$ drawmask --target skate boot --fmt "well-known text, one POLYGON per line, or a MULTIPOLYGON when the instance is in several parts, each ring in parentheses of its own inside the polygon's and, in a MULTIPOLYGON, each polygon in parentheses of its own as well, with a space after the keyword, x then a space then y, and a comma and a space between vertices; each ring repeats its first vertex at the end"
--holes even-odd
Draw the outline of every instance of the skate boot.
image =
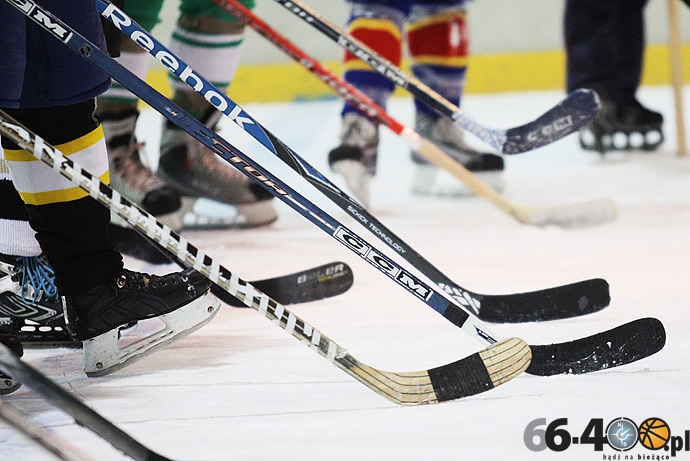
MULTIPOLYGON (((463 142, 463 129, 447 117, 435 117, 417 111, 415 123, 415 129, 419 135, 433 142, 447 154, 488 185, 499 192, 503 190, 503 179, 501 173, 504 169, 504 162, 502 157, 496 154, 479 152, 463 142)), ((421 155, 412 150, 411 157, 415 167, 411 190, 414 194, 421 195, 454 196, 469 195, 473 193, 454 177, 449 178, 450 182, 438 176, 439 168, 429 162, 421 155)))
POLYGON ((155 174, 142 163, 140 150, 143 145, 138 143, 134 134, 138 112, 133 112, 118 118, 103 118, 102 123, 107 146, 111 179, 111 186, 131 201, 140 206, 153 215, 159 217, 175 212, 181 207, 181 200, 178 192, 155 174))
MULTIPOLYGON (((181 229, 178 213, 181 207, 181 198, 179 193, 171 186, 166 183, 142 163, 141 156, 142 144, 138 143, 134 134, 139 113, 135 111, 116 117, 103 117, 102 124, 107 145, 112 187, 135 204, 140 206, 176 231, 181 229)), ((170 261, 158 251, 117 215, 113 214, 110 226, 111 239, 116 249, 123 254, 154 264, 165 264, 170 261)))
POLYGON ((105 375, 122 368, 191 333, 207 323, 217 314, 221 303, 209 293, 211 282, 192 269, 160 276, 134 272, 124 269, 122 273, 112 281, 97 286, 82 294, 62 297, 65 323, 74 341, 83 341, 84 359, 84 370, 89 377, 105 375), (139 322, 138 329, 142 327, 139 321, 155 318, 163 322, 163 327, 136 340, 127 335, 127 343, 119 341, 121 326, 139 322))
MULTIPOLYGON (((182 229, 196 227, 193 214, 195 201, 202 197, 227 205, 231 205, 235 211, 224 218, 220 217, 213 222, 213 228, 249 228, 267 225, 275 221, 278 216, 273 200, 273 195, 254 181, 223 161, 201 143, 181 129, 167 121, 163 131, 161 143, 161 153, 157 172, 159 176, 179 190, 183 196, 182 217, 182 229)), ((214 129, 222 113, 214 109, 201 121, 207 126, 214 129)))
POLYGON ((43 256, 31 257, 23 257, 4 255, 0 254, 0 317, 6 317, 11 319, 13 328, 12 333, 23 343, 28 346, 40 347, 49 346, 78 346, 78 343, 74 343, 65 328, 64 324, 63 311, 54 282, 54 274, 50 266, 43 256))
POLYGON ((341 144, 329 152, 328 159, 329 165, 332 171, 342 175, 348 187, 354 195, 367 209, 370 204, 370 184, 376 172, 377 156, 377 151, 379 140, 378 125, 366 117, 356 112, 349 112, 344 115, 342 122, 341 137, 340 135, 341 144))
MULTIPOLYGON (((12 320, 9 318, 0 317, 0 344, 10 349, 17 357, 21 358, 23 355, 23 348, 21 342, 8 330, 6 321, 12 320)), ((21 386, 21 383, 4 372, 0 365, 0 395, 5 395, 15 391, 21 386)))
POLYGON ((660 146, 664 139, 662 128, 663 122, 663 116, 659 113, 646 108, 641 103, 635 99, 621 106, 616 105, 612 100, 602 97, 600 110, 596 117, 584 128, 579 133, 580 144, 583 149, 596 151, 602 154, 611 151, 630 151, 634 150, 651 151, 655 150, 660 146))

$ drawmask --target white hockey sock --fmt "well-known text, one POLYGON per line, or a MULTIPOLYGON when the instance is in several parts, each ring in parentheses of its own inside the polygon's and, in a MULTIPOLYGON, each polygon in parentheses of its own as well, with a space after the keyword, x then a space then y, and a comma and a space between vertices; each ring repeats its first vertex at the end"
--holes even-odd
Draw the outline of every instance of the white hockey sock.
MULTIPOLYGON (((241 46, 243 42, 244 34, 217 34, 200 33, 177 27, 173 32, 170 46, 170 50, 198 73, 221 90, 226 91, 237 70, 240 58, 241 46)), ((178 89, 189 90, 188 85, 175 76, 171 75, 170 81, 173 88, 178 89)))
MULTIPOLYGON (((9 255, 20 256, 37 256, 41 253, 41 249, 35 237, 35 232, 30 226, 28 221, 7 219, 0 218, 0 253, 9 255)), ((2 149, 0 146, 0 181, 10 181, 9 171, 2 155, 2 149)))

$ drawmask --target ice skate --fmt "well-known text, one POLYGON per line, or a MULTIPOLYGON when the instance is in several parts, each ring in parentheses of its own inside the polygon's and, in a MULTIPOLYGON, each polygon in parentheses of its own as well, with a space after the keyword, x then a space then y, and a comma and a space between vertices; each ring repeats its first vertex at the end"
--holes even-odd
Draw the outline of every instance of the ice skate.
MULTIPOLYGON (((446 117, 440 117, 436 118, 417 111, 415 125, 415 130, 423 137, 433 142, 447 154, 488 185, 500 193, 504 186, 501 172, 504 168, 504 162, 502 157, 496 154, 479 152, 466 144, 463 140, 463 129, 446 117)), ((421 195, 452 196, 470 195, 474 193, 449 174, 447 178, 442 177, 442 171, 419 154, 412 150, 411 155, 415 168, 411 189, 414 194, 421 195)))
POLYGON ((176 212, 181 206, 179 193, 145 166, 141 159, 141 152, 142 144, 138 143, 134 133, 138 115, 138 111, 118 117, 103 117, 102 124, 107 145, 112 187, 133 202, 155 216, 160 217, 176 212))
POLYGON ((51 346, 74 346, 79 344, 73 342, 64 325, 63 311, 54 282, 54 272, 43 256, 31 257, 19 257, 0 254, 0 317, 8 317, 11 321, 13 334, 23 343, 28 346, 40 347, 51 346))
POLYGON ((349 189, 362 204, 368 208, 370 203, 370 184, 376 172, 377 151, 379 139, 378 126, 363 115, 353 112, 349 112, 343 116, 341 135, 341 144, 329 152, 328 159, 329 165, 332 171, 342 175, 349 189))
POLYGON ((97 286, 85 293, 75 296, 63 296, 62 300, 66 327, 75 341, 83 341, 84 369, 87 375, 91 377, 106 375, 122 368, 150 354, 191 333, 209 322, 218 313, 220 302, 209 293, 211 282, 194 270, 187 270, 162 276, 134 272, 124 269, 122 273, 112 281, 97 286), (120 328, 139 321, 138 329, 142 328, 142 321, 154 318, 164 326, 143 336, 134 339, 129 335, 120 341, 120 328))
MULTIPOLYGON (((225 221, 226 227, 239 227, 246 228, 264 226, 274 222, 278 216, 273 200, 273 195, 233 167, 227 164, 197 140, 181 129, 167 122, 164 128, 161 143, 161 153, 157 173, 162 178, 182 193, 184 205, 181 211, 181 220, 184 229, 185 216, 193 211, 195 201, 201 197, 232 206, 232 210, 225 221)), ((202 121, 213 130, 222 114, 214 110, 202 121)), ((224 220, 220 219, 213 223, 213 228, 220 228, 224 220)))
MULTIPOLYGON (((0 317, 0 343, 7 347, 18 357, 23 357, 23 348, 21 343, 15 335, 7 331, 8 321, 12 321, 10 318, 0 317)), ((0 367, 0 395, 5 395, 15 391, 22 385, 18 380, 14 379, 6 373, 0 367)))
POLYGON ((635 99, 623 106, 619 106, 609 99, 602 96, 601 101, 602 105, 598 114, 587 126, 580 131, 579 136, 580 145, 585 150, 597 151, 601 154, 612 151, 631 151, 635 150, 648 151, 656 150, 660 146, 664 139, 662 127, 663 123, 663 116, 659 113, 646 108, 641 103, 635 99))

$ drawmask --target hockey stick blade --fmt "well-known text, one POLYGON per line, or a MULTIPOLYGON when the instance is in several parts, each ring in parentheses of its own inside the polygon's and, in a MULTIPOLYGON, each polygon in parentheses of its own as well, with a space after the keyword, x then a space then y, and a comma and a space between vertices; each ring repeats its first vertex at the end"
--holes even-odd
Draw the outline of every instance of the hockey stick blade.
POLYGON ((590 90, 578 90, 570 94, 567 98, 532 122, 510 129, 494 129, 482 125, 456 106, 413 76, 406 73, 398 67, 346 32, 323 18, 316 12, 298 0, 275 0, 276 2, 368 65, 374 70, 427 104, 440 114, 449 118, 468 132, 505 154, 517 154, 541 147, 579 130, 595 117, 599 110, 600 102, 597 94, 590 90))
MULTIPOLYGON (((353 285, 353 272, 348 264, 341 262, 335 262, 290 274, 262 280, 249 282, 254 286, 283 305, 287 305, 311 302, 336 296, 345 292, 353 285)), ((210 291, 223 302, 234 307, 247 307, 244 303, 229 294, 215 283, 210 291)))
POLYGON ((243 301, 283 330, 372 390, 397 404, 406 405, 428 404, 461 398, 487 391, 512 379, 524 371, 530 365, 531 353, 529 346, 519 338, 508 338, 497 342, 483 334, 490 343, 485 349, 448 365, 420 372, 385 372, 360 363, 343 348, 271 298, 235 275, 181 237, 154 217, 132 203, 22 125, 0 110, 0 132, 86 192, 93 198, 173 254, 182 263, 195 269, 233 296, 243 301))
POLYGON ((501 152, 505 154, 517 154, 529 151, 547 145, 564 137, 582 128, 597 115, 600 107, 600 101, 596 91, 581 89, 571 93, 561 102, 535 120, 524 125, 506 130, 506 138, 501 148, 501 152))
POLYGON ((10 349, 0 343, 0 368, 26 385, 42 396, 49 402, 74 418, 75 422, 91 431, 131 458, 140 461, 157 460, 164 461, 169 459, 149 449, 126 433, 95 411, 70 394, 38 371, 15 356, 10 349))
POLYGON ((517 221, 539 227, 556 226, 563 228, 580 228, 603 224, 610 222, 616 219, 618 212, 615 204, 610 198, 602 198, 579 203, 545 206, 524 206, 514 205, 517 221))
MULTIPOLYGON (((249 282, 284 305, 304 303, 337 296, 347 291, 353 285, 353 274, 351 268, 343 262, 334 262, 290 274, 279 276, 269 279, 249 282)), ((158 264, 178 263, 175 255, 161 247, 135 230, 130 228, 126 222, 115 216, 121 223, 117 225, 111 225, 110 230, 111 236, 115 233, 119 236, 117 249, 122 253, 138 259, 158 264)), ((246 307, 242 302, 231 296, 220 287, 214 284, 211 289, 212 293, 226 304, 236 307, 246 307)))
POLYGON ((531 355, 529 346, 520 338, 507 338, 491 345, 480 351, 455 362, 437 368, 416 372, 389 372, 378 370, 362 364, 348 354, 334 363, 350 374, 354 374, 365 380, 378 383, 372 389, 388 399, 402 405, 411 405, 430 404, 459 399, 485 392, 514 378, 528 367, 531 355))
MULTIPOLYGON (((497 294, 488 295, 480 294, 473 294, 478 303, 474 309, 479 318, 485 321, 495 323, 520 323, 546 321, 570 318, 591 314, 600 311, 610 304, 610 294, 609 285, 606 280, 598 278, 531 292, 516 293, 503 295, 497 294)), ((453 291, 449 285, 445 285, 444 290, 460 303, 470 303, 457 291, 453 291)))
POLYGON ((642 318, 594 335, 568 342, 555 344, 531 346, 533 353, 533 361, 526 372, 533 375, 546 376, 561 374, 583 374, 615 367, 631 363, 655 354, 665 346, 666 334, 662 323, 654 318, 642 318))

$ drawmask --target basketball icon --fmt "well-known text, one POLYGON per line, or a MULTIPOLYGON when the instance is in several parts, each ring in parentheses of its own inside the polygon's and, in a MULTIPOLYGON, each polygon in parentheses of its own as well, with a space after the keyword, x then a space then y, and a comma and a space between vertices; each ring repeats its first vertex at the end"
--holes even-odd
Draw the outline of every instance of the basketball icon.
POLYGON ((639 440, 642 445, 651 450, 658 450, 665 446, 670 437, 670 428, 666 422, 659 418, 650 418, 643 421, 639 427, 639 440))

